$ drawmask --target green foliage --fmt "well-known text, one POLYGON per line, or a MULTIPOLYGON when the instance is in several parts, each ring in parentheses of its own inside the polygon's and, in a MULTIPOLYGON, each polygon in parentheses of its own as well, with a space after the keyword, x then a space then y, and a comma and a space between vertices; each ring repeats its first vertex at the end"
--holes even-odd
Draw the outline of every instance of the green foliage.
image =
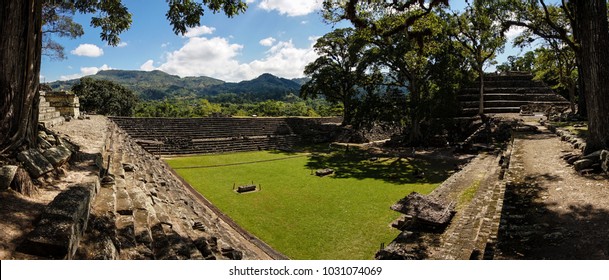
POLYGON ((524 54, 524 55, 519 57, 515 56, 508 56, 507 61, 501 64, 496 67, 497 71, 506 73, 512 71, 517 71, 532 72, 535 67, 535 62, 536 58, 535 56, 535 52, 529 51, 524 54))
POLYGON ((451 23, 455 29, 454 38, 461 44, 464 58, 469 61, 473 68, 482 76, 484 67, 490 63, 498 53, 503 51, 506 40, 503 27, 500 23, 496 14, 498 10, 497 1, 483 0, 473 0, 473 4, 466 0, 467 5, 464 11, 460 14, 450 17, 451 23))
POLYGON ((135 117, 175 117, 179 118, 198 117, 207 117, 217 114, 224 116, 252 116, 252 115, 269 117, 298 116, 316 117, 323 116, 336 116, 341 115, 342 109, 322 99, 303 100, 299 98, 291 101, 284 101, 270 100, 259 102, 250 103, 246 102, 242 103, 219 103, 211 102, 206 99, 166 99, 161 101, 155 100, 142 102, 137 105, 135 112, 135 117))
POLYGON ((137 102, 137 99, 132 91, 118 84, 108 81, 96 80, 89 78, 81 78, 80 82, 75 85, 71 90, 79 97, 80 101, 81 110, 88 112, 94 112, 105 115, 124 116, 132 116, 137 102))
POLYGON ((354 113, 358 103, 358 88, 365 74, 357 69, 361 67, 361 51, 367 43, 359 37, 351 27, 344 29, 338 29, 331 32, 318 39, 314 47, 320 57, 305 67, 305 75, 309 76, 310 80, 303 85, 300 91, 301 98, 315 98, 323 95, 328 101, 342 104, 344 109, 343 124, 352 124, 354 120, 354 113))
MULTIPOLYGON (((397 33, 387 37, 372 37, 372 44, 366 51, 364 58, 373 69, 382 69, 389 78, 384 79, 384 84, 388 86, 389 90, 407 92, 406 106, 403 106, 402 120, 408 126, 408 137, 410 144, 417 145, 423 142, 422 125, 426 125, 432 117, 438 117, 434 110, 440 100, 454 100, 456 77, 460 72, 458 67, 462 67, 455 58, 456 53, 452 42, 448 36, 446 21, 434 13, 421 16, 416 22, 409 25, 408 32, 397 33)), ((406 21, 413 16, 410 14, 384 16, 377 22, 377 26, 384 29, 389 29, 406 24, 406 21)), ((421 11, 414 11, 411 13, 421 13, 421 11)), ((388 92, 386 88, 380 92, 388 92)))
POLYGON ((48 56, 52 59, 62 60, 65 59, 64 47, 52 39, 53 36, 64 37, 72 39, 78 38, 84 34, 82 26, 72 20, 72 18, 75 12, 75 8, 67 1, 44 0, 42 4, 42 17, 43 31, 42 46, 42 55, 48 56))

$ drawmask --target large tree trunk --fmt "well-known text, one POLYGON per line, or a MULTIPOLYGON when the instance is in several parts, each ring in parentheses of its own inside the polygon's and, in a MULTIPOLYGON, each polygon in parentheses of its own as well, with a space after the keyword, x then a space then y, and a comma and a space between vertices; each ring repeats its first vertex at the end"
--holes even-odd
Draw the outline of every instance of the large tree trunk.
POLYGON ((414 146, 420 145, 422 141, 421 122, 422 117, 420 108, 421 104, 421 89, 419 86, 419 82, 413 79, 410 79, 408 89, 409 87, 409 97, 410 121, 411 123, 409 131, 409 145, 414 146))
POLYGON ((479 115, 485 114, 484 113, 484 72, 482 68, 481 67, 478 71, 480 84, 479 89, 479 115))
POLYGON ((42 35, 41 24, 41 0, 0 0, 0 144, 0 154, 23 145, 34 146, 37 132, 39 95, 38 91, 39 83, 42 35))
POLYGON ((581 61, 580 69, 582 74, 581 78, 585 87, 585 92, 584 92, 588 114, 588 130, 589 134, 587 140, 585 153, 587 154, 597 150, 609 147, 609 28, 607 14, 607 0, 573 0, 575 7, 576 26, 574 31, 576 32, 579 39, 580 46, 578 55, 581 61))

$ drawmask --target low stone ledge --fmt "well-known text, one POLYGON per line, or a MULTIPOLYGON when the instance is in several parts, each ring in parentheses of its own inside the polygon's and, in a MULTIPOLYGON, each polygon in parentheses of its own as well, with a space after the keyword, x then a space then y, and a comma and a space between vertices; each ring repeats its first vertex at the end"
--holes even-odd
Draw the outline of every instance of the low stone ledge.
POLYGON ((38 150, 34 149, 30 149, 22 152, 18 154, 17 159, 23 164, 25 168, 32 177, 33 178, 38 178, 41 176, 54 170, 52 165, 38 150))
POLYGON ((29 233, 24 242, 17 249, 21 252, 46 258, 55 259, 71 259, 76 252, 81 237, 86 229, 92 200, 99 189, 99 181, 95 180, 90 182, 75 185, 60 193, 55 198, 47 207, 41 216, 40 220, 33 231, 29 233))

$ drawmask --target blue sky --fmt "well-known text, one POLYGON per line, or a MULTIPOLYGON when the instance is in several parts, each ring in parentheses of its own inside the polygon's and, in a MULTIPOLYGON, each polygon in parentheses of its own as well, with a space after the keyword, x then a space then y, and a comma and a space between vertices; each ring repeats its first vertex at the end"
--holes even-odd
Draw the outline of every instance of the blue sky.
MULTIPOLYGON (((134 17, 131 28, 121 35, 121 44, 117 47, 111 47, 99 39, 99 30, 89 27, 90 15, 76 15, 75 20, 83 25, 85 33, 82 37, 72 40, 56 38, 65 48, 67 60, 57 61, 44 57, 42 63, 41 82, 71 79, 93 74, 100 70, 112 69, 133 70, 160 70, 179 76, 208 76, 226 81, 238 81, 252 79, 264 73, 268 73, 287 78, 303 77, 303 68, 317 57, 312 47, 317 38, 329 32, 336 27, 347 27, 347 22, 335 27, 324 23, 320 14, 321 0, 247 0, 249 7, 245 13, 230 19, 220 13, 216 14, 208 13, 202 18, 202 26, 191 30, 184 36, 174 34, 169 23, 166 19, 167 4, 165 0, 122 0, 134 17)), ((463 5, 463 1, 451 1, 451 9, 457 9, 463 5)), ((519 52, 508 47, 505 54, 497 59, 504 60, 507 55, 519 52)))

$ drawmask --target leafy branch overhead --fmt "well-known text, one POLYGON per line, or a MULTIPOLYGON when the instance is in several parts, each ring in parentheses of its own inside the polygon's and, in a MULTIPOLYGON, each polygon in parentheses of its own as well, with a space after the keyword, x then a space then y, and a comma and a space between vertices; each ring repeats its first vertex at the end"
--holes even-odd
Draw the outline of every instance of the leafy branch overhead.
MULTIPOLYGON (((51 23, 58 24, 67 23, 78 29, 69 34, 73 38, 82 35, 82 26, 72 22, 70 16, 76 12, 94 14, 90 22, 91 26, 96 27, 101 29, 100 38, 112 46, 116 46, 120 43, 120 39, 119 35, 130 28, 132 21, 132 16, 127 7, 119 0, 45 0, 44 6, 49 10, 46 14, 52 16, 44 23, 51 23), (57 18, 58 14, 62 18, 57 18)), ((200 21, 205 12, 205 6, 214 13, 223 12, 229 17, 245 12, 247 5, 243 0, 204 0, 200 1, 186 0, 166 0, 168 4, 168 11, 166 15, 176 34, 184 34, 188 28, 200 25, 200 21)))

